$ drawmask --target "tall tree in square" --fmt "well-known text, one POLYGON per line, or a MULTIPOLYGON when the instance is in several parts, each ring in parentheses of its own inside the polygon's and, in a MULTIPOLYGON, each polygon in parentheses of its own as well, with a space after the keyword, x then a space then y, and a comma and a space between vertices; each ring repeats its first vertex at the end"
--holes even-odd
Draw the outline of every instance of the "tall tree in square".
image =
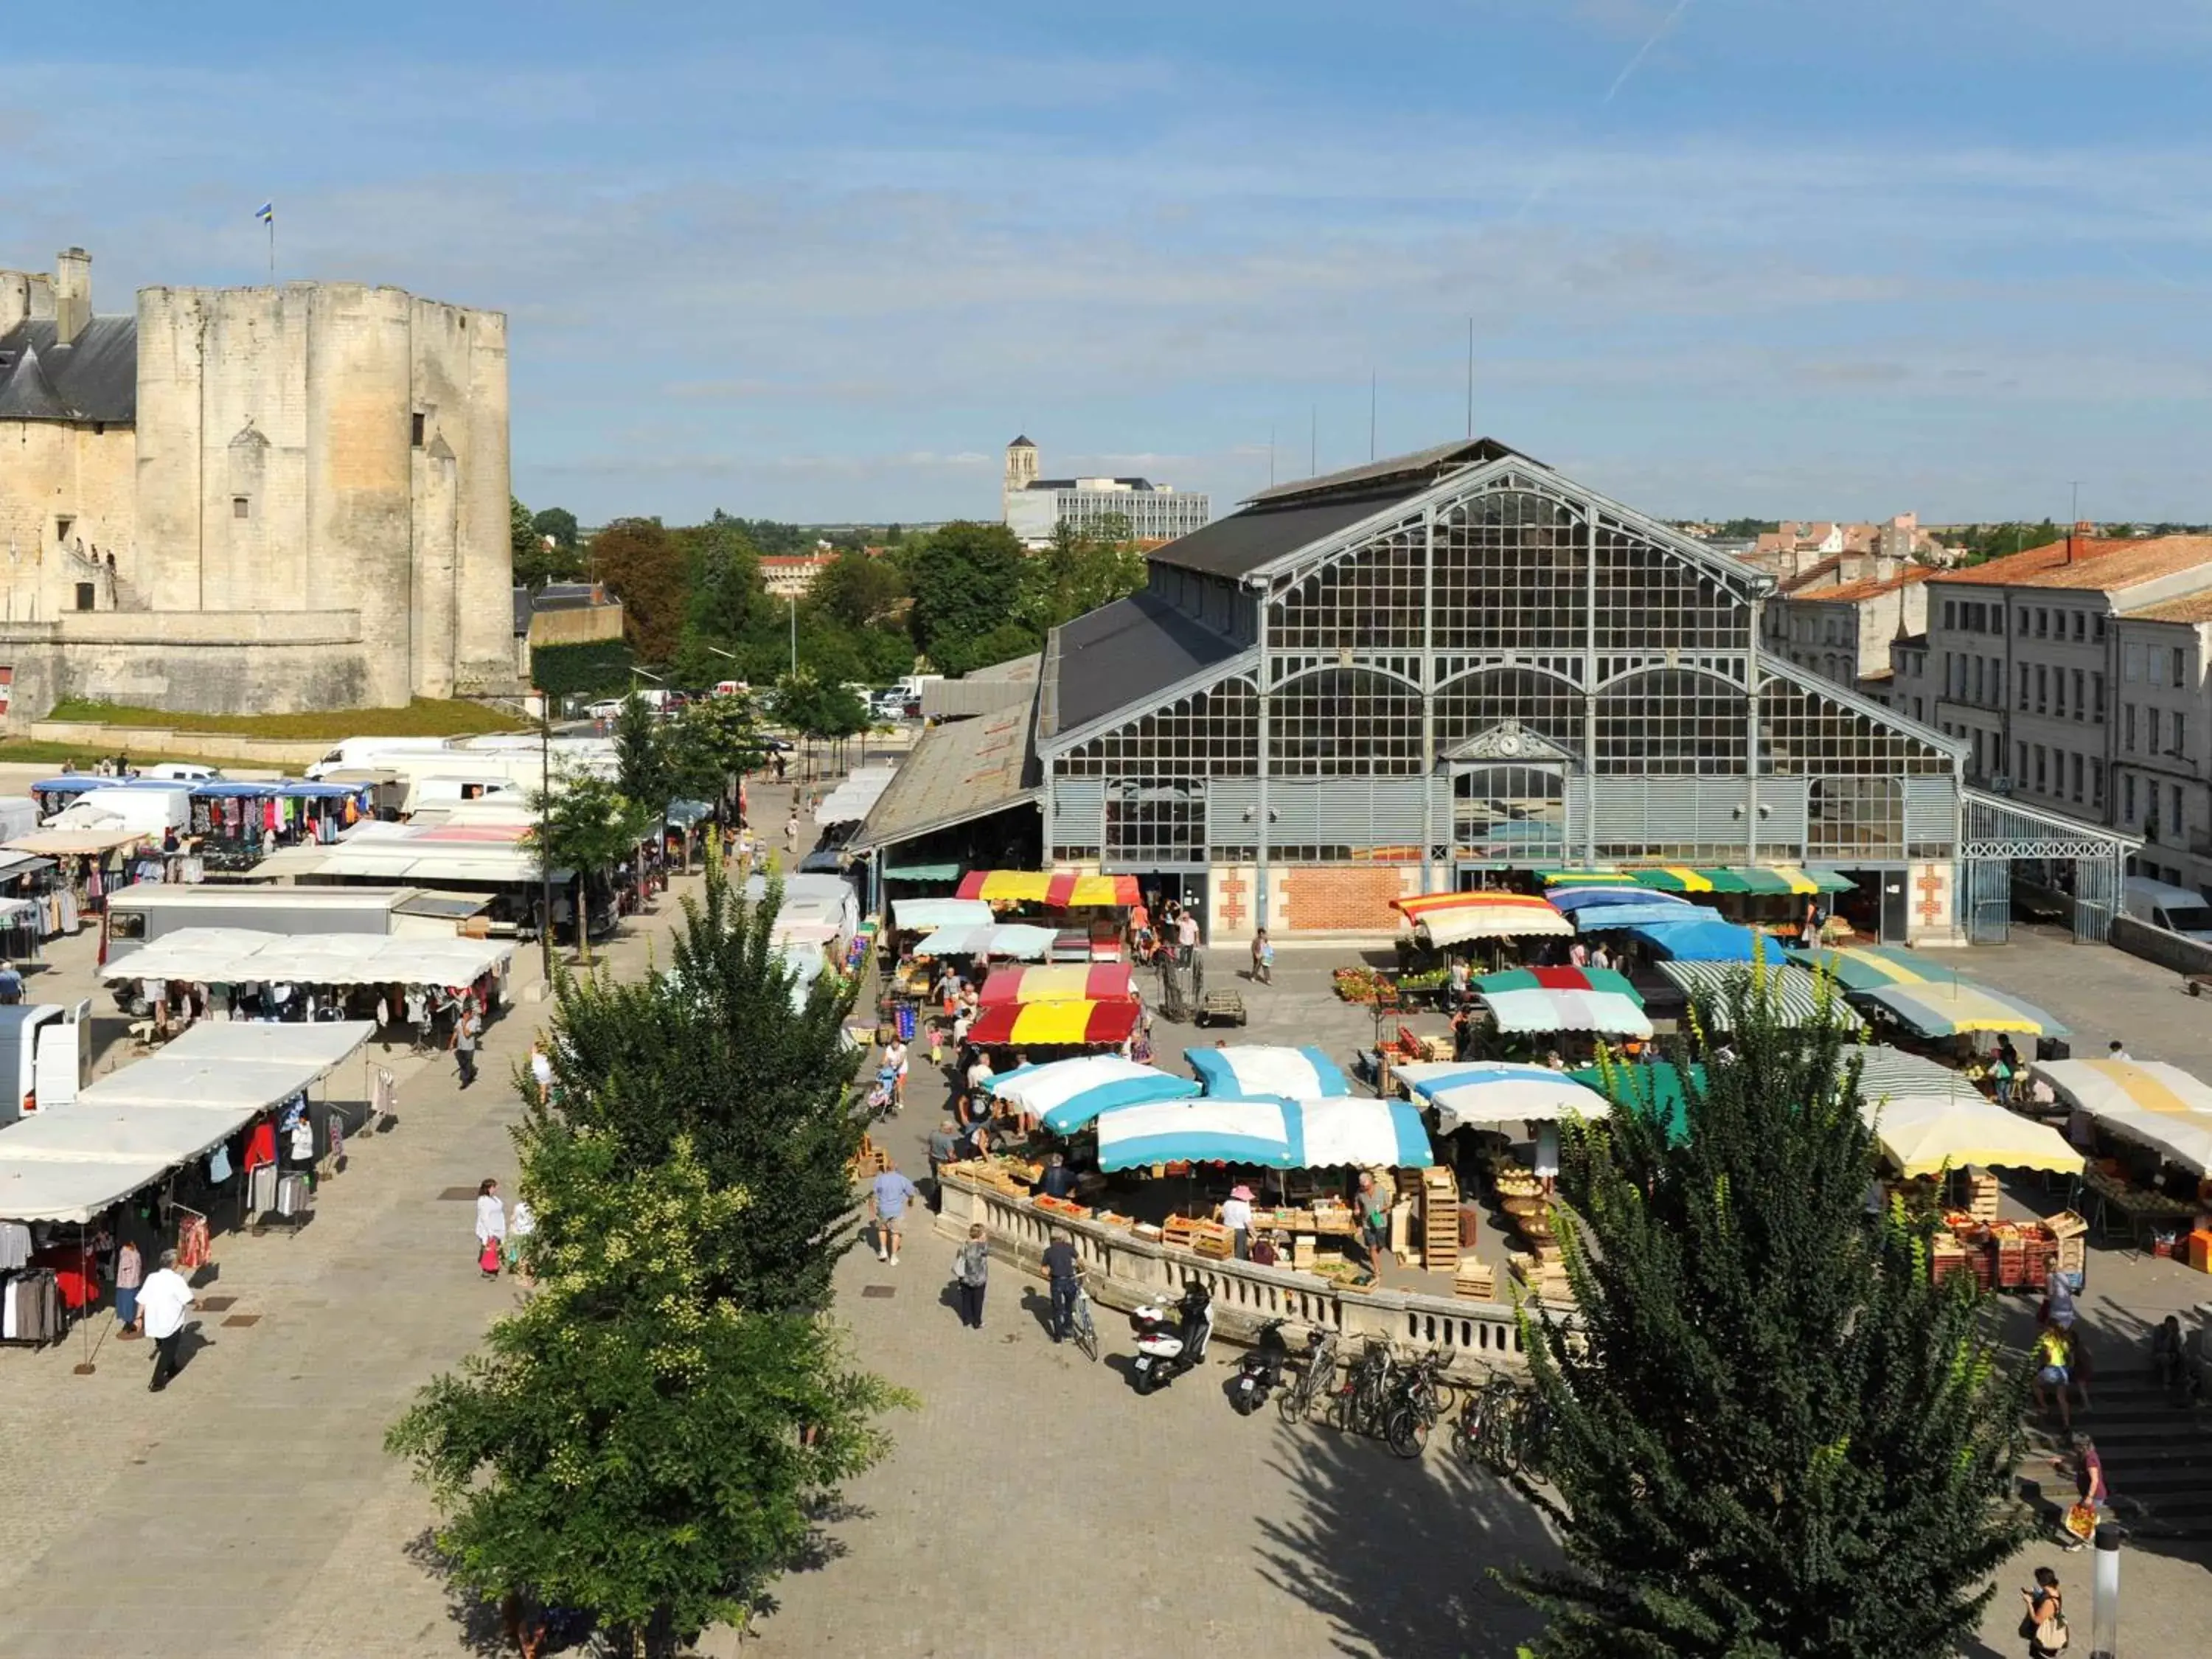
POLYGON ((599 580, 623 603, 625 636, 641 660, 665 664, 674 654, 681 635, 686 606, 685 562, 682 549, 657 519, 629 518, 616 520, 599 532, 589 545, 590 562, 599 580))
POLYGON ((2010 1492, 2022 1444, 2022 1381, 2001 1359, 1971 1277, 1930 1281, 1930 1223, 1867 1206, 1878 1148, 1860 1107, 1858 1061, 1845 1057, 1846 1016, 1806 1029, 1788 1029, 1759 966, 1696 1013, 1700 1028, 1732 1032, 1732 1053, 1709 1053, 1703 1086, 1689 1084, 1683 1128, 1628 1109, 1579 1133, 1582 1172, 1557 1224, 1579 1311, 1571 1322, 1528 1315, 1531 1368, 1550 1423, 1544 1462, 1567 1560, 1562 1569, 1516 1575, 1516 1584, 1553 1620, 1533 1650, 1541 1659, 1923 1659, 1951 1655, 1978 1624, 1995 1571, 2027 1536, 2029 1518, 2010 1492))

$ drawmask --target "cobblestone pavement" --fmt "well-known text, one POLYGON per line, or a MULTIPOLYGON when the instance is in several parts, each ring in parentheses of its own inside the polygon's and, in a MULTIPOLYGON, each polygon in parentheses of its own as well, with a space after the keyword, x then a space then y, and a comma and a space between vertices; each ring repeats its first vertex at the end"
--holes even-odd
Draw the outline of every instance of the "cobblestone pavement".
MULTIPOLYGON (((775 1656, 862 1651, 882 1659, 1175 1651, 1220 1643, 1276 1659, 1328 1656, 1510 1656, 1535 1623, 1492 1572, 1552 1552, 1532 1510, 1498 1484, 1432 1456, 1405 1464, 1374 1445, 1230 1412, 1219 1363, 1141 1400, 1125 1380, 1126 1327, 1109 1316, 1103 1364, 1049 1343, 1037 1284, 996 1265, 981 1334, 963 1331, 945 1298, 951 1246, 921 1231, 893 1268, 856 1249, 841 1268, 841 1308, 861 1361, 918 1392, 886 1463, 852 1486, 816 1567, 790 1575, 750 1650, 775 1656)), ((439 1194, 514 1170, 506 1130, 517 1109, 503 1079, 544 1010, 525 1000, 489 1033, 483 1085, 459 1094, 449 1062, 401 1062, 400 1126, 361 1145, 301 1236, 222 1238, 214 1292, 239 1300, 199 1318, 206 1344, 167 1394, 144 1392, 145 1346, 94 1337, 93 1376, 74 1375, 82 1343, 38 1354, 0 1349, 0 1491, 12 1547, 0 1554, 0 1655, 454 1656, 490 1635, 453 1604, 422 1554, 430 1508, 380 1443, 385 1428, 427 1377, 459 1362, 514 1292, 476 1279, 467 1207, 439 1194)), ((1965 969, 2034 998, 2076 1024, 2078 1048, 2118 1030, 2137 1052, 2212 1068, 2211 1024, 2145 963, 2035 938, 1960 957, 1965 969)), ((2199 1652, 2212 1599, 2203 1551, 2130 1549, 2124 1652, 2158 1659, 2199 1652)), ((1371 1021, 1330 996, 1326 973, 1347 951, 1284 947, 1276 988, 1244 988, 1255 1013, 1246 1040, 1320 1042, 1339 1054, 1372 1038, 1371 1021)), ((2100 1252, 2085 1312, 2112 1322, 2195 1301, 2205 1285, 2185 1268, 2100 1252)), ((2011 1587, 2044 1561, 2057 1566, 2086 1638, 2087 1558, 2034 1548, 2006 1571, 1975 1657, 2019 1652, 2011 1587)), ((918 1073, 914 1103, 886 1135, 914 1172, 939 1095, 918 1073)), ((91 945, 64 944, 32 994, 90 994, 91 945)), ((676 906, 672 904, 609 953, 632 972, 676 906)), ((758 789, 757 817, 780 824, 781 797, 758 789)), ((709 1650, 736 1652, 731 1632, 716 1632, 709 1650)))

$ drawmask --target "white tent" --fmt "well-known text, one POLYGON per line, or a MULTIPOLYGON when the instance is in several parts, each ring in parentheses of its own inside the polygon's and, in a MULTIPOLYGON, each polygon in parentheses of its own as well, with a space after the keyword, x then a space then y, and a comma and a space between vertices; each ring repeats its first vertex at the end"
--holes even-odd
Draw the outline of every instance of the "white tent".
POLYGON ((812 815, 815 822, 824 826, 864 821, 891 782, 897 769, 893 764, 876 764, 856 769, 823 799, 812 815))
POLYGON ((309 985, 396 984, 466 985, 512 959, 513 941, 410 935, 318 934, 284 935, 230 928, 186 928, 159 939, 102 970, 106 981, 157 979, 204 983, 280 982, 309 985))
POLYGON ((69 1106, 55 1108, 0 1129, 0 1218, 84 1222, 208 1151, 271 1108, 299 1094, 356 1053, 376 1028, 365 1021, 312 1024, 204 1024, 178 1039, 158 1054, 94 1082, 69 1106))

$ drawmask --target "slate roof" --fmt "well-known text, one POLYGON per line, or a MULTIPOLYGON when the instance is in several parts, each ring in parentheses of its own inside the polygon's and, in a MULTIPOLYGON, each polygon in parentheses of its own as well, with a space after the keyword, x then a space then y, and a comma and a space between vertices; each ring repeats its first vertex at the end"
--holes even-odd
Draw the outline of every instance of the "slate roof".
POLYGON ((862 853, 997 812, 1036 797, 1030 705, 1026 699, 1018 706, 939 726, 924 732, 848 842, 848 850, 862 853))
POLYGON ((1349 492, 1358 493, 1387 488, 1408 493, 1433 483, 1447 471, 1506 457, 1531 459, 1494 439, 1486 437, 1444 442, 1422 450, 1269 488, 1249 498, 1253 505, 1349 492))
POLYGON ((135 315, 94 317, 73 343, 58 343, 53 320, 26 320, 0 337, 0 418, 129 424, 135 420, 136 396, 137 321, 135 315))
POLYGON ((1310 501, 1288 501, 1277 505, 1249 507, 1151 551, 1146 556, 1152 562, 1236 580, 1301 548, 1327 538, 1427 489, 1428 480, 1405 481, 1389 489, 1310 501))
POLYGON ((1052 735, 1072 731, 1111 712, 1140 702, 1206 667, 1228 660, 1245 649, 1238 642, 1208 629, 1148 592, 1141 592, 1073 619, 1056 631, 1054 651, 1048 652, 1054 677, 1052 735))

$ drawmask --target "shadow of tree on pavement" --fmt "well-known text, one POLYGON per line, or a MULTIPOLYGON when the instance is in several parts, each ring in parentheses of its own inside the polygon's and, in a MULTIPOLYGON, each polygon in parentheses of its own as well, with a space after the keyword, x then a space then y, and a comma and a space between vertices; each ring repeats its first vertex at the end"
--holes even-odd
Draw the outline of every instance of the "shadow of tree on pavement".
POLYGON ((1405 1659, 1450 1656, 1469 1659, 1512 1659, 1517 1645, 1541 1631, 1542 1617, 1499 1583, 1494 1570, 1524 1565, 1553 1565, 1561 1559, 1555 1541, 1533 1506, 1504 1482, 1453 1462, 1444 1448, 1446 1429, 1439 1424, 1428 1455, 1401 1461, 1379 1443, 1316 1427, 1272 1430, 1279 1438, 1274 1468, 1304 1500, 1299 1511, 1263 1520, 1262 1577, 1329 1618, 1341 1654, 1405 1659))

